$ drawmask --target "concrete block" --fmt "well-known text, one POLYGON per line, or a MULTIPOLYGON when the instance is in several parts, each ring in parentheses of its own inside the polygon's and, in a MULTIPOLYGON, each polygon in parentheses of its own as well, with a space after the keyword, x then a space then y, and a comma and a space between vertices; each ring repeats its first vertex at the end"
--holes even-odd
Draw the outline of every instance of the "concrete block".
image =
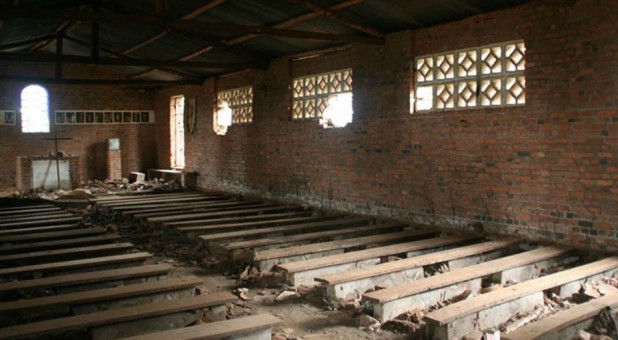
POLYGON ((339 283, 334 285, 329 285, 327 288, 327 296, 332 299, 341 298, 345 298, 348 294, 355 293, 360 296, 368 290, 372 289, 376 286, 390 287, 412 281, 420 279, 424 277, 424 272, 422 267, 415 267, 404 271, 371 277, 353 281, 339 283))
POLYGON ((319 257, 343 253, 345 249, 336 249, 334 250, 305 254, 287 257, 272 259, 267 260, 257 261, 256 265, 261 272, 271 271, 274 265, 280 263, 284 263, 304 260, 319 257))
POLYGON ((350 270, 372 266, 380 263, 380 258, 373 258, 360 261, 319 268, 298 272, 288 274, 287 279, 288 283, 294 286, 303 285, 314 285, 317 283, 313 280, 316 277, 342 273, 350 270))
POLYGON ((113 339, 132 336, 159 331, 181 328, 193 323, 197 320, 197 313, 191 312, 180 312, 157 317, 112 324, 100 327, 96 327, 91 330, 91 336, 92 340, 100 340, 113 339))

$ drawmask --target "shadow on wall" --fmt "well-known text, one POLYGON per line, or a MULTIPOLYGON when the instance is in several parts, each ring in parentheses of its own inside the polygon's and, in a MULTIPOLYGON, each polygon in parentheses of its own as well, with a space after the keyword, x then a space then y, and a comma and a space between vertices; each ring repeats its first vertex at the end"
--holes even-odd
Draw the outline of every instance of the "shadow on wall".
POLYGON ((86 178, 82 178, 83 181, 96 179, 99 180, 105 180, 107 177, 107 142, 99 142, 90 145, 87 150, 87 156, 85 161, 87 162, 87 171, 86 178))

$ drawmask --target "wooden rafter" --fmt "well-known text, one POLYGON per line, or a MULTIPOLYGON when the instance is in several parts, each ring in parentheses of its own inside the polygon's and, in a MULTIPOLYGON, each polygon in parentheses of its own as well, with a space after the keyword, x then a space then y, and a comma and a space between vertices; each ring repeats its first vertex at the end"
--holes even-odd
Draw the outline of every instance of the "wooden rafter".
POLYGON ((47 41, 55 39, 55 36, 50 34, 46 34, 46 35, 41 36, 23 40, 17 41, 10 43, 2 45, 0 45, 0 51, 4 51, 15 48, 32 45, 33 44, 45 41, 47 41))
POLYGON ((72 20, 116 24, 133 24, 150 25, 168 29, 186 32, 201 33, 223 32, 227 33, 248 34, 248 33, 290 38, 307 39, 369 44, 382 44, 384 40, 380 38, 304 31, 287 29, 264 27, 226 23, 214 23, 183 20, 168 20, 156 16, 142 15, 130 15, 115 13, 94 13, 74 11, 68 11, 46 10, 34 7, 0 6, 0 18, 26 17, 31 18, 42 18, 60 20, 72 20))
POLYGON ((143 87, 158 87, 165 86, 188 85, 201 85, 203 81, 195 80, 167 81, 137 80, 115 79, 87 79, 67 78, 61 79, 41 77, 25 77, 0 75, 0 81, 11 81, 20 82, 52 84, 81 85, 93 85, 97 86, 104 85, 116 86, 121 85, 143 87))
MULTIPOLYGON (((315 12, 310 12, 305 14, 298 16, 277 24, 270 26, 272 28, 287 28, 320 16, 320 14, 315 12)), ((332 12, 333 12, 365 2, 367 0, 347 0, 331 6, 327 9, 332 12)), ((225 41, 225 45, 232 46, 251 40, 260 35, 257 34, 247 34, 225 41)), ((217 46, 209 45, 210 46, 205 46, 179 59, 186 61, 199 56, 215 48, 217 46)), ((147 70, 130 76, 128 78, 135 79, 148 75, 155 70, 147 70)))
POLYGON ((158 67, 184 67, 210 69, 218 69, 222 68, 227 69, 250 68, 255 65, 247 63, 204 62, 168 60, 139 59, 123 58, 98 58, 70 55, 65 55, 59 56, 51 54, 15 53, 10 53, 2 52, 0 55, 0 60, 18 62, 35 62, 54 63, 58 62, 65 63, 83 64, 104 65, 139 66, 158 67))
MULTIPOLYGON (((201 78, 194 74, 178 71, 179 70, 163 67, 159 67, 159 69, 167 73, 182 77, 182 78, 199 80, 201 78)), ((71 36, 65 36, 65 39, 71 42, 76 44, 87 48, 91 48, 91 43, 71 36)), ((136 59, 137 58, 128 57, 117 52, 104 48, 100 48, 100 51, 112 56, 120 58, 136 59)))
MULTIPOLYGON (((181 17, 181 20, 189 20, 194 18, 200 15, 221 4, 228 0, 213 0, 199 7, 185 15, 181 17)), ((160 32, 145 40, 121 52, 121 54, 129 54, 138 50, 158 40, 168 34, 170 32, 167 30, 160 32)))
POLYGON ((383 33, 377 30, 362 24, 353 21, 339 14, 332 10, 315 5, 311 1, 307 0, 287 0, 290 2, 302 6, 311 10, 323 16, 331 18, 347 26, 376 37, 384 37, 383 33))

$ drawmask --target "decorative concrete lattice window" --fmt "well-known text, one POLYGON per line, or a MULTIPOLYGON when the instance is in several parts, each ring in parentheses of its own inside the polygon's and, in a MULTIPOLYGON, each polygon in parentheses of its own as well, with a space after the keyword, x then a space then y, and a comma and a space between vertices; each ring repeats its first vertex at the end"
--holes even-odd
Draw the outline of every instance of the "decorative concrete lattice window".
POLYGON ((352 69, 345 69, 331 72, 300 77, 293 80, 292 88, 293 92, 292 118, 295 120, 306 119, 320 119, 320 124, 326 127, 341 127, 352 121, 352 69))
POLYGON ((442 110, 481 107, 521 105, 525 104, 525 45, 523 41, 514 41, 431 55, 416 57, 415 62, 414 78, 415 82, 415 91, 411 99, 411 111, 442 110))
POLYGON ((233 124, 245 124, 252 123, 253 119, 253 87, 251 86, 243 87, 217 92, 217 106, 214 113, 213 128, 216 134, 221 135, 225 135, 227 131, 227 128, 233 124))

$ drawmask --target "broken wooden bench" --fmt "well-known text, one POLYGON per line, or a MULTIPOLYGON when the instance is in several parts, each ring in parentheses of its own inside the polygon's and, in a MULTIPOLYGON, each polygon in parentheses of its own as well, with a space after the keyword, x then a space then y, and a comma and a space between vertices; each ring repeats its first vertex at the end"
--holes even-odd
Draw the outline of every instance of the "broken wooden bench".
MULTIPOLYGON (((422 309, 427 308, 440 301, 456 295, 467 289, 474 293, 481 290, 482 279, 499 274, 497 281, 503 284, 509 281, 521 281, 540 274, 541 270, 550 266, 574 249, 558 246, 548 246, 485 262, 483 258, 473 259, 472 263, 466 264, 448 272, 424 278, 423 268, 417 266, 416 280, 391 286, 384 289, 364 294, 362 299, 370 302, 374 309, 374 316, 383 322, 390 320, 407 311, 417 308, 422 309)), ((420 256, 419 258, 435 257, 434 263, 439 262, 444 252, 456 252, 460 248, 437 253, 420 256)), ((404 260, 376 266, 395 266, 404 260)), ((461 248, 473 249, 474 245, 461 248)), ((502 241, 502 246, 509 243, 502 241)), ((501 244, 499 240, 493 244, 501 244)))
POLYGON ((0 229, 0 236, 22 234, 41 232, 60 231, 81 228, 80 224, 74 223, 70 224, 62 224, 49 226, 35 227, 30 227, 10 229, 0 229))
POLYGON ((585 330, 591 327, 595 319, 606 309, 615 310, 618 306, 618 293, 614 292, 609 292, 603 296, 561 311, 537 321, 530 323, 519 328, 512 332, 505 334, 501 334, 501 339, 508 340, 537 340, 541 339, 550 340, 559 340, 574 339, 580 329, 585 330))
POLYGON ((222 306, 229 302, 235 301, 237 297, 226 292, 203 295, 187 298, 142 304, 135 306, 115 309, 24 324, 0 329, 0 339, 10 339, 40 336, 62 336, 66 333, 83 331, 89 329, 93 339, 106 339, 138 335, 144 333, 182 327, 197 320, 196 311, 203 309, 222 306), (147 325, 147 328, 139 325, 147 325))
MULTIPOLYGON (((290 262, 340 253, 342 253, 347 249, 358 247, 367 247, 385 244, 390 244, 407 240, 427 238, 439 233, 439 231, 429 230, 404 230, 406 231, 369 236, 317 243, 285 248, 264 250, 256 252, 254 259, 255 264, 261 272, 270 271, 274 265, 281 263, 290 262)), ((395 225, 407 226, 407 224, 396 224, 395 225)))
POLYGON ((168 272, 172 270, 172 266, 167 264, 157 264, 155 265, 145 265, 132 267, 95 271, 71 274, 10 282, 0 283, 0 296, 8 298, 10 294, 19 296, 19 292, 26 292, 30 295, 36 295, 34 292, 45 290, 48 295, 51 292, 70 292, 77 290, 90 289, 90 287, 111 287, 121 284, 138 281, 138 282, 156 280, 166 276, 168 272))
POLYGON ((288 283, 294 286, 303 285, 315 285, 314 278, 342 273, 352 270, 372 266, 381 263, 384 257, 405 254, 405 257, 410 257, 440 250, 444 248, 461 244, 479 238, 474 236, 446 236, 416 241, 406 242, 397 244, 349 252, 305 260, 278 264, 275 266, 275 270, 285 272, 288 283))
POLYGON ((115 308, 119 305, 125 307, 147 302, 153 302, 193 296, 195 287, 203 282, 195 276, 185 276, 176 278, 124 285, 108 288, 83 291, 0 303, 0 319, 3 325, 7 325, 7 321, 13 324, 36 321, 47 319, 87 313, 98 310, 115 308))
POLYGON ((236 206, 248 205, 255 201, 218 200, 217 200, 215 201, 194 201, 179 203, 172 203, 162 202, 158 205, 153 205, 134 207, 128 207, 114 208, 113 212, 119 212, 125 215, 129 216, 142 213, 153 212, 168 212, 179 211, 189 209, 201 209, 221 207, 236 206))
POLYGON ((610 257, 604 259, 534 279, 499 289, 441 308, 426 315, 427 329, 434 339, 445 339, 460 338, 476 330, 484 330, 498 325, 506 321, 517 313, 529 312, 544 303, 544 291, 553 290, 562 298, 568 298, 579 290, 583 282, 601 279, 606 276, 611 276, 618 272, 618 257, 610 257))
POLYGON ((113 207, 130 205, 137 204, 144 204, 157 203, 169 200, 203 197, 207 195, 194 192, 189 192, 185 193, 159 194, 148 195, 126 196, 111 198, 101 198, 91 199, 90 202, 95 204, 96 208, 105 207, 113 207))
POLYGON ((83 219, 80 217, 72 216, 70 217, 63 217, 48 219, 44 219, 32 221, 14 222, 8 222, 0 223, 0 229, 10 229, 21 228, 31 226, 46 226, 58 224, 77 223, 83 219))
POLYGON ((151 333, 122 339, 127 340, 148 340, 152 339, 165 340, 181 340, 204 339, 231 339, 272 340, 272 327, 282 323, 283 321, 269 314, 259 314, 240 318, 220 321, 155 333, 151 333))

